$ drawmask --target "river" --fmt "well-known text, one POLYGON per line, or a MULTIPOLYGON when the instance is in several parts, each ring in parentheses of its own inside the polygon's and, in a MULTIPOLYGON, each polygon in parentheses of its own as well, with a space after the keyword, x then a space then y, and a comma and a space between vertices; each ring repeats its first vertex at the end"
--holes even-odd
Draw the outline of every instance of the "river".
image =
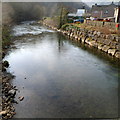
POLYGON ((95 49, 91 50, 86 47, 75 42, 62 35, 62 34, 55 31, 51 30, 44 26, 32 24, 29 22, 24 22, 14 26, 12 33, 16 38, 13 46, 17 48, 15 48, 10 50, 8 55, 6 55, 5 60, 8 60, 10 64, 9 71, 16 76, 11 82, 18 87, 19 91, 17 93, 16 98, 17 102, 19 96, 24 96, 24 100, 15 105, 17 114, 13 117, 18 118, 111 118, 118 117, 119 93, 119 87, 118 74, 119 68, 116 62, 111 62, 110 58, 104 55, 100 55, 95 49))

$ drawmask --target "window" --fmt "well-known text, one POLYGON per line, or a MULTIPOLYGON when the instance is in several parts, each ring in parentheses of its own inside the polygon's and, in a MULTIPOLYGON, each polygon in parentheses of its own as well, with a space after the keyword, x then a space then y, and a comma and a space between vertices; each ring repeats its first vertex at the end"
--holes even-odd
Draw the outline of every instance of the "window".
POLYGON ((98 11, 94 11, 94 13, 98 13, 98 11))
POLYGON ((108 10, 107 10, 103 13, 108 14, 108 10))

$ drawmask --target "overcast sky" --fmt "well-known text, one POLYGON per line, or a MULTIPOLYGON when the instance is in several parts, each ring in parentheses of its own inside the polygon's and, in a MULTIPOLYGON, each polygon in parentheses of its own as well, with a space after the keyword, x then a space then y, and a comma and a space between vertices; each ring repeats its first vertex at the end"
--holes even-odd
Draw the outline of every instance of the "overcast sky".
POLYGON ((113 2, 111 1, 115 2, 119 2, 120 0, 81 0, 84 2, 113 2))
MULTIPOLYGON (((15 1, 13 2, 82 2, 80 1, 85 2, 113 2, 111 1, 115 2, 119 2, 120 0, 2 0, 4 2, 9 2, 7 1, 11 2, 15 1)), ((1 1, 1 0, 0 0, 0 1, 1 1)))

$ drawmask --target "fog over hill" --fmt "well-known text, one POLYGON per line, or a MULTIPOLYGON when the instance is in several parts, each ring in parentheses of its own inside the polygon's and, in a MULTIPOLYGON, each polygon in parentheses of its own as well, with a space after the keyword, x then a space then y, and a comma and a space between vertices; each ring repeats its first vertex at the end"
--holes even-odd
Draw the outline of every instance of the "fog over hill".
POLYGON ((83 8, 84 5, 86 9, 89 10, 89 8, 85 3, 81 2, 52 2, 35 2, 37 3, 31 2, 25 2, 27 3, 21 2, 11 2, 9 3, 3 3, 2 8, 2 13, 3 24, 8 24, 12 22, 18 23, 19 22, 29 20, 38 20, 42 18, 43 17, 59 15, 60 12, 62 7, 66 8, 68 11, 69 12, 77 12, 75 11, 79 8, 83 8))

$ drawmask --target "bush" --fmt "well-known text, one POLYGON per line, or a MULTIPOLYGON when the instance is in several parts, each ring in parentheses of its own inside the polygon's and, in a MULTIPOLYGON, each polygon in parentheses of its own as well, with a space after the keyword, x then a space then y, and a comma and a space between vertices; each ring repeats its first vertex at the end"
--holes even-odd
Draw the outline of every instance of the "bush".
POLYGON ((11 41, 10 28, 7 26, 2 26, 2 48, 4 49, 9 47, 11 43, 11 41))
POLYGON ((65 29, 70 26, 69 24, 66 24, 62 25, 61 29, 63 30, 67 30, 65 29))

